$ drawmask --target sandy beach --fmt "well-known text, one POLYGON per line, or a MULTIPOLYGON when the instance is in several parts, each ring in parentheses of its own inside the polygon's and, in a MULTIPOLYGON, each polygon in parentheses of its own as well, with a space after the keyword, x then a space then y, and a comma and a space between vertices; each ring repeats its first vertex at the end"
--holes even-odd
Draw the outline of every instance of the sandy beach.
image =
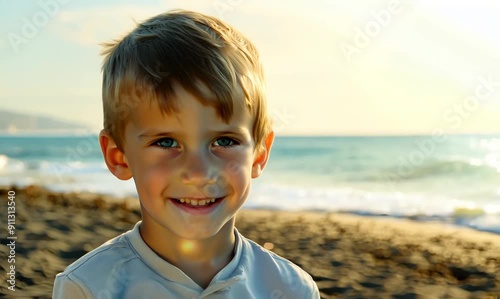
MULTIPOLYGON (((343 214, 304 212, 285 212, 258 210, 242 210, 237 219, 237 227, 242 234, 299 265, 313 276, 319 287, 323 298, 500 298, 500 235, 449 226, 438 223, 424 223, 408 220, 368 217, 343 214)), ((9 291, 6 279, 2 280, 0 293, 9 298, 50 298, 54 276, 75 260, 105 241, 130 229, 141 218, 136 198, 119 200, 96 194, 63 194, 51 192, 38 187, 29 187, 21 190, 10 187, 1 187, 0 194, 3 240, 0 250, 0 268, 3 273, 9 272, 7 238, 7 192, 13 189, 16 193, 16 246, 15 250, 16 292, 9 291)))

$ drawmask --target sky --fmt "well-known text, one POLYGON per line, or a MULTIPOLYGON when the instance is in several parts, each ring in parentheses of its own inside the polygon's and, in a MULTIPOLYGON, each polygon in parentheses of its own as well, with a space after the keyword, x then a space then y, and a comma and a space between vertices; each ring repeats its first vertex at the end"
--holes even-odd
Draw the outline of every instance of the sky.
POLYGON ((177 8, 194 10, 218 17, 232 25, 254 42, 260 52, 265 70, 270 110, 277 135, 392 135, 450 133, 500 133, 500 17, 500 3, 496 1, 410 1, 406 0, 340 1, 319 0, 275 1, 253 0, 130 1, 64 0, 16 1, 0 0, 0 109, 31 114, 39 114, 82 123, 97 131, 102 127, 100 43, 121 37, 134 28, 134 24, 162 12, 177 8))

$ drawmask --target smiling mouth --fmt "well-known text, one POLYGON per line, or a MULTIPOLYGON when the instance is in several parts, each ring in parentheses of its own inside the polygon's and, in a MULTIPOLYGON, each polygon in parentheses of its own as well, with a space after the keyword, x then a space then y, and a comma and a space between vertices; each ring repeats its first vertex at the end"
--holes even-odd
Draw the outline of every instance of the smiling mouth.
POLYGON ((196 206, 203 207, 212 205, 214 203, 219 200, 223 198, 224 197, 219 197, 221 198, 207 198, 203 199, 183 198, 171 198, 174 200, 186 205, 195 207, 196 206))

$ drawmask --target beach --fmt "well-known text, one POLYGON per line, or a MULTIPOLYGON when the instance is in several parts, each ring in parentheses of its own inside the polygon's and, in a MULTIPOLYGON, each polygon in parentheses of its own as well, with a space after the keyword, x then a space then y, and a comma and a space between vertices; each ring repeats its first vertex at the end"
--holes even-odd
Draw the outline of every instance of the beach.
MULTIPOLYGON (((242 234, 300 266, 309 273, 317 283, 323 298, 500 298, 500 235, 477 231, 444 224, 383 217, 366 217, 347 214, 312 212, 293 212, 262 210, 242 210, 237 217, 237 228, 242 234)), ((1 284, 1 293, 7 297, 32 298, 50 298, 55 275, 76 259, 110 239, 130 229, 141 218, 137 199, 116 199, 108 196, 91 193, 55 193, 39 187, 31 186, 26 188, 2 187, 0 193, 2 207, 0 211, 4 235, 7 227, 7 215, 8 191, 15 191, 15 239, 15 291, 10 291, 5 278, 1 284)), ((0 270, 7 274, 10 266, 8 241, 5 236, 0 249, 0 270)))

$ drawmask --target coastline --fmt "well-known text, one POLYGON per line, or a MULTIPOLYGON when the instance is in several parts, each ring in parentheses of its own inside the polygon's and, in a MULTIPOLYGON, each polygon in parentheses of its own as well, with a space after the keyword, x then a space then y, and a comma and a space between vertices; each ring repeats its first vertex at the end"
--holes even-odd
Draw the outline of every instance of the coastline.
MULTIPOLYGON (((323 298, 353 298, 366 297, 389 298, 500 298, 500 235, 440 223, 420 222, 407 219, 315 212, 293 212, 262 210, 241 210, 237 218, 236 227, 245 236, 299 265, 311 275, 317 283, 323 298)), ((7 281, 2 281, 1 294, 32 297, 50 298, 54 276, 79 257, 108 240, 130 229, 141 218, 137 199, 117 199, 93 193, 57 193, 35 186, 25 188, 0 187, 0 201, 4 207, 0 211, 5 227, 7 223, 7 192, 13 189, 16 193, 16 229, 19 245, 16 249, 16 294, 7 289, 7 281)), ((7 242, 2 242, 0 265, 2 271, 8 272, 8 251, 7 242)))

